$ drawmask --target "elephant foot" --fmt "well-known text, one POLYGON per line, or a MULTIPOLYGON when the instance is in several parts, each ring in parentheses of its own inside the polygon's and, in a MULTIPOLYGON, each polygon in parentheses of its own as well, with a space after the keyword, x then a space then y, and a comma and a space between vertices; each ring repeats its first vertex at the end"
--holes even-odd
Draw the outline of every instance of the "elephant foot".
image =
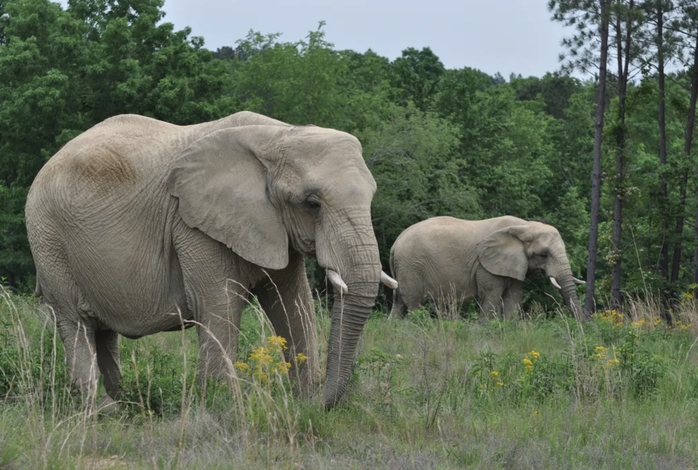
POLYGON ((106 394, 100 399, 99 399, 96 407, 96 411, 101 415, 105 415, 107 416, 116 414, 119 410, 119 403, 106 394))

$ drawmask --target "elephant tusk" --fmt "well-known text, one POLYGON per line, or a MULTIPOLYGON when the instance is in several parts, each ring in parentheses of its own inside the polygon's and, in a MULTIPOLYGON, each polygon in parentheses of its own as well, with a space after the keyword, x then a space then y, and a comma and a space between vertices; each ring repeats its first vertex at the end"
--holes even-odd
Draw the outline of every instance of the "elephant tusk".
POLYGON ((586 282, 580 279, 575 278, 573 277, 574 284, 575 283, 581 285, 585 285, 586 283, 586 282))
POLYGON ((381 282, 387 287, 393 289, 397 289, 398 286, 398 282, 394 279, 385 273, 385 272, 381 271, 381 282))
POLYGON ((336 271, 329 269, 326 270, 327 277, 330 281, 336 290, 344 294, 348 293, 348 288, 346 284, 341 277, 336 271))
POLYGON ((549 278, 552 284, 558 289, 562 289, 561 287, 553 276, 549 276, 551 277, 549 278))

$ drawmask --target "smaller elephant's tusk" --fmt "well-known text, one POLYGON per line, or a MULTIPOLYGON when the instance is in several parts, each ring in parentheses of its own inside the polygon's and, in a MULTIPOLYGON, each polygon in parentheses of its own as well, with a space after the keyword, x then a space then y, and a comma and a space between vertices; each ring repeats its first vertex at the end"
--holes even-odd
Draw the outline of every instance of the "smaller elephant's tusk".
POLYGON ((558 289, 562 289, 561 287, 553 276, 549 276, 551 277, 549 278, 552 284, 558 289))
POLYGON ((394 279, 385 273, 385 272, 381 271, 381 282, 387 287, 393 289, 397 289, 398 286, 398 282, 394 279))
POLYGON ((574 284, 575 283, 581 285, 585 285, 586 283, 586 282, 580 279, 575 278, 573 277, 574 284))
POLYGON ((348 293, 348 288, 346 284, 341 277, 336 271, 329 269, 326 270, 327 277, 330 281, 336 290, 344 294, 348 293))

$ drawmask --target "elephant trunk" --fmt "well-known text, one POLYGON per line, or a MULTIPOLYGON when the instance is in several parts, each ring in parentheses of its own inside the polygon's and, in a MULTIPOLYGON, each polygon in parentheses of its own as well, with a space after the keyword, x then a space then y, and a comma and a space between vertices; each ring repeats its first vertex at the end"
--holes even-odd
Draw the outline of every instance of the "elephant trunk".
POLYGON ((339 289, 335 289, 331 328, 327 354, 326 381, 324 399, 325 405, 328 409, 336 405, 345 392, 349 380, 358 342, 364 326, 374 306, 381 276, 381 268, 376 240, 373 231, 369 228, 356 238, 346 243, 343 252, 346 257, 342 264, 346 267, 346 273, 340 273, 346 284, 346 293, 342 293, 339 289))
POLYGON ((553 275, 559 284, 561 290, 564 303, 572 312, 577 320, 587 320, 589 317, 587 312, 583 310, 576 291, 575 286, 574 277, 568 262, 566 261, 559 264, 553 275))

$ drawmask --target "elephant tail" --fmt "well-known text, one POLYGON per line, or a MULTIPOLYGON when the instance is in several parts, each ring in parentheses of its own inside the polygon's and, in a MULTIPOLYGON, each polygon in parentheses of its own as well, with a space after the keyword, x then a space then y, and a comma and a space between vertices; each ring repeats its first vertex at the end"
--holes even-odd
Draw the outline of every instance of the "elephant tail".
POLYGON ((395 245, 391 246, 389 261, 390 271, 393 278, 397 280, 398 279, 398 275, 396 270, 395 261, 395 245))
POLYGON ((395 255, 394 244, 391 248, 390 257, 389 261, 391 274, 395 280, 397 280, 398 285, 393 292, 393 302, 390 315, 391 318, 404 318, 406 314, 406 307, 402 299, 400 286, 400 282, 398 278, 398 268, 395 255))
POLYGON ((402 299, 401 293, 399 288, 393 291, 393 302, 391 310, 389 317, 392 318, 404 318, 407 312, 406 307, 402 299))
POLYGON ((39 278, 37 273, 35 292, 34 290, 34 296, 37 297, 41 297, 43 294, 39 278))

